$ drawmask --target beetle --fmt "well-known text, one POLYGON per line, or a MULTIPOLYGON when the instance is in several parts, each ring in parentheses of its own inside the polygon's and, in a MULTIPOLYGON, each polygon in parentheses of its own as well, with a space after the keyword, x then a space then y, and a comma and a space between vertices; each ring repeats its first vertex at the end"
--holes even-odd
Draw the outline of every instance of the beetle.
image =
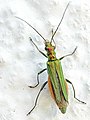
POLYGON ((86 103, 82 101, 77 98, 76 97, 75 90, 73 85, 71 81, 67 79, 64 78, 61 62, 62 59, 68 56, 70 56, 74 54, 77 48, 77 46, 71 54, 68 54, 58 59, 57 59, 55 50, 56 46, 54 39, 54 37, 57 31, 60 26, 65 14, 67 9, 69 5, 69 3, 68 3, 65 9, 62 17, 55 31, 54 32, 52 28, 52 36, 50 41, 45 39, 33 26, 24 20, 20 18, 15 16, 17 18, 23 21, 29 25, 32 29, 38 33, 40 37, 44 40, 45 48, 45 49, 47 53, 47 55, 40 50, 39 49, 36 44, 35 44, 31 38, 30 39, 30 40, 40 53, 46 57, 47 58, 48 58, 47 64, 47 68, 44 69, 37 74, 37 84, 33 86, 29 86, 30 88, 34 88, 38 86, 39 84, 39 75, 45 71, 47 70, 48 74, 48 81, 45 82, 42 86, 36 98, 35 103, 33 107, 28 113, 27 115, 28 115, 33 111, 37 104, 38 99, 40 94, 45 87, 48 82, 48 86, 52 97, 55 101, 58 107, 63 114, 67 112, 66 111, 68 104, 68 87, 67 82, 71 84, 74 92, 74 98, 80 102, 84 104, 86 104, 86 103), (51 44, 54 43, 55 45, 51 44))

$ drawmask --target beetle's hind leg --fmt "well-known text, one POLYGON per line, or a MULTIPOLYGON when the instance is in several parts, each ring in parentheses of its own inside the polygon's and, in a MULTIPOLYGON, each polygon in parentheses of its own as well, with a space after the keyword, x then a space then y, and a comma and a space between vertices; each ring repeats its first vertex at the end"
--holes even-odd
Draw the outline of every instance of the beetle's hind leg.
POLYGON ((76 97, 75 89, 73 84, 72 83, 72 82, 67 79, 66 80, 67 82, 72 85, 73 90, 74 94, 74 98, 78 101, 84 104, 86 104, 86 103, 82 101, 77 98, 76 97))
POLYGON ((40 95, 40 94, 46 85, 48 81, 46 81, 42 86, 36 98, 35 103, 33 107, 27 115, 28 116, 35 108, 37 104, 38 99, 40 95))

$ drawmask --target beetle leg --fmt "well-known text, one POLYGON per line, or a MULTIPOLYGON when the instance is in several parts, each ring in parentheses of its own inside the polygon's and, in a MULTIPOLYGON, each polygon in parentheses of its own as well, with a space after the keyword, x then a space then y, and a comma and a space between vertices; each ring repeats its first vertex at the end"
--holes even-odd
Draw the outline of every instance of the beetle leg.
POLYGON ((27 116, 33 111, 37 104, 38 99, 41 92, 44 88, 48 82, 47 80, 42 86, 36 98, 35 103, 33 107, 27 115, 27 116))
POLYGON ((73 84, 72 83, 72 82, 67 79, 66 80, 67 82, 72 85, 73 90, 74 94, 74 98, 78 101, 84 104, 86 104, 86 103, 82 101, 77 98, 76 97, 75 89, 73 84))
POLYGON ((39 49, 35 43, 33 41, 31 37, 29 37, 31 42, 32 42, 37 49, 41 54, 47 58, 47 55, 44 55, 46 54, 39 50, 39 49))
POLYGON ((33 88, 37 87, 39 84, 39 75, 45 71, 46 70, 48 70, 46 68, 44 69, 37 74, 37 84, 33 86, 29 86, 27 87, 33 88))
POLYGON ((76 47, 72 53, 70 54, 68 54, 58 59, 61 60, 66 57, 69 56, 73 55, 75 52, 77 48, 77 45, 76 47))

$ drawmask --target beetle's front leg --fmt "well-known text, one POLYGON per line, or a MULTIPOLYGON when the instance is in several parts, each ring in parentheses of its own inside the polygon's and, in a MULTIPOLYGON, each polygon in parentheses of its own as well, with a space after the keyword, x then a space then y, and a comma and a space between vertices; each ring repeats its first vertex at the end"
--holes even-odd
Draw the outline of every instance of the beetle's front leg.
POLYGON ((66 57, 69 56, 73 55, 75 52, 77 48, 77 45, 73 52, 64 56, 58 59, 61 60, 66 57))
POLYGON ((40 53, 47 58, 47 54, 46 56, 45 53, 44 53, 40 50, 39 49, 35 43, 33 41, 31 37, 30 38, 29 36, 30 40, 40 53))

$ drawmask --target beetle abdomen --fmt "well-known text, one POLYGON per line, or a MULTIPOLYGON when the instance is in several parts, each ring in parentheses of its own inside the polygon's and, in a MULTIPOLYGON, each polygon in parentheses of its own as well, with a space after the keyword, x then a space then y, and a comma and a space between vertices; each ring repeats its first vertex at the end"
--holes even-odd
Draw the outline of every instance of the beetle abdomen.
MULTIPOLYGON (((68 104, 63 95, 63 93, 64 92, 60 91, 61 101, 59 102, 56 101, 54 90, 50 79, 50 76, 48 76, 48 84, 49 90, 53 99, 54 99, 58 107, 63 114, 66 113, 67 106, 68 104)), ((65 80, 66 86, 67 94, 68 92, 68 87, 66 82, 65 80)))

